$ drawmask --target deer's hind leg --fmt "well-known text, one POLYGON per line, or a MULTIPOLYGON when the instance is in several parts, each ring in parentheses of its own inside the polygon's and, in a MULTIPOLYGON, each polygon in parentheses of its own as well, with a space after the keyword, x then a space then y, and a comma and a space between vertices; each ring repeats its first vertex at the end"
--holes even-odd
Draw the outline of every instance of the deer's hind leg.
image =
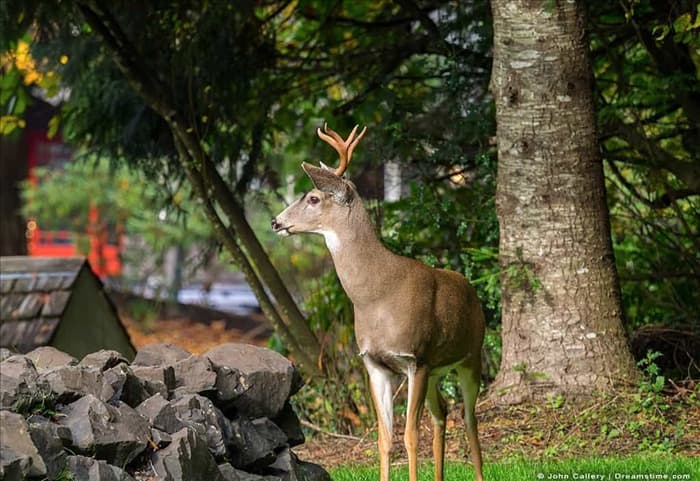
POLYGON ((445 401, 440 392, 438 384, 439 378, 438 374, 429 378, 426 398, 426 402, 428 409, 431 414, 433 426, 433 439, 434 477, 435 481, 442 481, 443 476, 445 438, 445 427, 447 410, 445 401))
POLYGON ((475 408, 480 386, 480 362, 472 363, 473 365, 469 365, 465 362, 457 367, 457 372, 461 389, 463 394, 464 400, 465 419, 467 434, 477 481, 483 481, 482 468, 482 455, 478 435, 475 408))

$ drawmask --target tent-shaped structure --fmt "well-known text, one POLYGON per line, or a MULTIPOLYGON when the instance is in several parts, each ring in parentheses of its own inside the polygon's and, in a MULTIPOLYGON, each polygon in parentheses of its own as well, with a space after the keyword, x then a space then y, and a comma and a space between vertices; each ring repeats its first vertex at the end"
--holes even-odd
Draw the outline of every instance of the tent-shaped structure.
POLYGON ((100 349, 112 349, 118 351, 130 359, 135 355, 135 350, 114 306, 104 289, 104 285, 94 273, 85 257, 51 258, 15 256, 0 258, 0 347, 6 347, 21 352, 27 352, 37 347, 49 345, 78 358, 100 349))

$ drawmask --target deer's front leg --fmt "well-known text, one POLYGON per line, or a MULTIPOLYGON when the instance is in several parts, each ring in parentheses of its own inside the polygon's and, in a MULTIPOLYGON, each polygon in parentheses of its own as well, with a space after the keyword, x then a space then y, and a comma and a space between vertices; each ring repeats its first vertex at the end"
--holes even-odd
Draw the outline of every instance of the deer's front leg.
POLYGON ((418 481, 418 470, 417 451, 419 439, 419 429, 423 406, 425 399, 428 381, 429 371, 428 367, 416 367, 414 366, 408 369, 408 401, 404 441, 408 456, 409 468, 409 481, 418 481))
POLYGON ((393 430, 393 404, 392 393, 391 372, 376 363, 368 356, 364 356, 363 360, 369 375, 372 396, 378 420, 378 443, 380 462, 380 477, 381 481, 389 481, 390 463, 390 454, 392 446, 393 430))

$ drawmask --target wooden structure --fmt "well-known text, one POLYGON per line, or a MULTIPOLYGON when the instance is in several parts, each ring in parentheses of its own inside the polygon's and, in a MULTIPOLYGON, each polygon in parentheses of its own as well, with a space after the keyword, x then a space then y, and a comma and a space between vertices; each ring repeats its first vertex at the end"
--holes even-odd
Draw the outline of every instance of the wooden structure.
POLYGON ((49 345, 79 358, 88 353, 103 349, 115 349, 130 359, 135 355, 135 350, 114 306, 104 289, 103 285, 84 257, 57 258, 14 256, 0 258, 0 345, 20 352, 26 352, 40 346, 49 345))

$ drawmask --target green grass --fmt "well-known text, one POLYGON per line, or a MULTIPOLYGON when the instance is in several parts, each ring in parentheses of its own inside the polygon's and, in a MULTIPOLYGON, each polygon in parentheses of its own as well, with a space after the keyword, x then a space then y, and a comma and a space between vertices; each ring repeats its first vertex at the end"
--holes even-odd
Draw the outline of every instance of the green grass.
MULTIPOLYGON (((622 458, 580 459, 555 462, 543 462, 520 460, 484 464, 484 476, 486 481, 502 481, 574 480, 591 481, 660 480, 683 480, 700 481, 700 459, 693 459, 686 457, 632 457, 622 458)), ((375 481, 379 479, 378 466, 342 466, 329 470, 333 481, 375 481)), ((469 465, 450 463, 445 468, 445 481, 469 481, 474 479, 473 468, 469 465)), ((391 481, 403 481, 408 479, 407 466, 392 467, 391 481)), ((420 469, 419 478, 426 481, 433 479, 432 465, 424 462, 420 469)))

